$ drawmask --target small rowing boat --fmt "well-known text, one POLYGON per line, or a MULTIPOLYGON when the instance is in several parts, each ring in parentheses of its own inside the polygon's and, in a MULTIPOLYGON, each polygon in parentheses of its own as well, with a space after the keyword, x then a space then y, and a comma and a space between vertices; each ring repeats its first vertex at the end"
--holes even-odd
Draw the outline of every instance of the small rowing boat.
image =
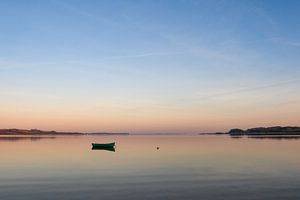
POLYGON ((115 142, 111 143, 92 143, 92 147, 95 148, 114 148, 115 146, 115 142))
POLYGON ((92 147, 92 150, 100 150, 111 151, 115 152, 115 147, 92 147))

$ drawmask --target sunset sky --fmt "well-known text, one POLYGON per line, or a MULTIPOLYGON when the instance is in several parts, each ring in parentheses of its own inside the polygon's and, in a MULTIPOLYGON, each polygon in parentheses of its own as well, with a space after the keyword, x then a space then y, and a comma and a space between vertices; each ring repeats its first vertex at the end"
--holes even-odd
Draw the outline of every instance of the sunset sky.
POLYGON ((106 0, 97 1, 87 0, 60 0, 38 1, 9 0, 0 2, 0 128, 36 128, 46 130, 75 131, 101 131, 143 133, 194 133, 212 131, 226 131, 233 127, 246 128, 260 126, 287 125, 300 125, 300 1, 294 0, 237 1, 163 0, 159 1, 125 0, 116 1, 106 0))

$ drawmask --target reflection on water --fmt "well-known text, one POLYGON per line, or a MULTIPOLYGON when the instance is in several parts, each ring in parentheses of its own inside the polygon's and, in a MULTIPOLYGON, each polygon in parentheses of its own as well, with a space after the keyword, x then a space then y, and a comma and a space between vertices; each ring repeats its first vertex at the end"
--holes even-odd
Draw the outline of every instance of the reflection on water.
POLYGON ((227 136, 87 136, 77 137, 58 137, 54 139, 48 138, 38 140, 22 139, 11 143, 0 139, 0 154, 1 158, 0 173, 0 199, 8 200, 21 199, 105 199, 111 200, 126 199, 134 200, 147 199, 170 199, 241 200, 252 199, 265 200, 300 199, 300 140, 256 140, 249 138, 233 139, 227 136), (99 152, 91 151, 91 143, 105 143, 116 140, 119 149, 114 153, 105 150, 99 152))
POLYGON ((14 142, 22 140, 27 140, 36 141, 44 139, 54 139, 57 137, 53 136, 0 136, 0 141, 9 141, 14 142))
POLYGON ((300 139, 300 136, 291 136, 285 135, 287 136, 248 136, 248 138, 259 139, 274 139, 276 140, 289 139, 295 140, 300 139))
MULTIPOLYGON (((300 139, 300 135, 260 135, 262 136, 258 135, 252 135, 254 136, 248 135, 247 138, 256 139, 270 139, 281 140, 285 139, 289 140, 287 139, 295 140, 300 139)), ((245 137, 243 136, 231 136, 231 138, 236 139, 240 139, 245 137)))

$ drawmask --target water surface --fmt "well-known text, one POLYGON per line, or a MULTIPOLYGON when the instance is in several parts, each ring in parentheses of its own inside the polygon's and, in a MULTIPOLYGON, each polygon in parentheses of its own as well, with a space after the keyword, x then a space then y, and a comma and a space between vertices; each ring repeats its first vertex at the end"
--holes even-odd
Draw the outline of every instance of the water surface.
POLYGON ((8 137, 0 137, 0 152, 1 157, 0 174, 0 199, 104 199, 111 200, 126 199, 130 200, 151 199, 196 199, 217 200, 270 199, 274 200, 291 199, 300 199, 300 140, 294 139, 266 139, 244 138, 231 138, 227 136, 90 136, 64 137, 29 137, 12 136, 8 137), (91 142, 104 142, 117 142, 116 151, 91 150, 91 142))

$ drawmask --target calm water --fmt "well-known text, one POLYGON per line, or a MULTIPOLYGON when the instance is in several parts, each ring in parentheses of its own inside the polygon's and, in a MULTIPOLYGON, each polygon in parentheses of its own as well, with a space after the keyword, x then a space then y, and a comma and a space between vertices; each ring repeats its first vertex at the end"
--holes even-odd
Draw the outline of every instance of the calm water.
POLYGON ((197 199, 214 200, 273 199, 300 199, 300 140, 294 139, 251 139, 247 138, 236 139, 225 136, 99 136, 95 137, 68 137, 44 138, 0 137, 0 196, 0 200, 13 199, 102 199, 111 200, 126 199, 131 200, 156 199, 197 199), (116 151, 91 151, 91 142, 110 142, 117 141, 116 151), (155 148, 159 146, 159 151, 155 148))

